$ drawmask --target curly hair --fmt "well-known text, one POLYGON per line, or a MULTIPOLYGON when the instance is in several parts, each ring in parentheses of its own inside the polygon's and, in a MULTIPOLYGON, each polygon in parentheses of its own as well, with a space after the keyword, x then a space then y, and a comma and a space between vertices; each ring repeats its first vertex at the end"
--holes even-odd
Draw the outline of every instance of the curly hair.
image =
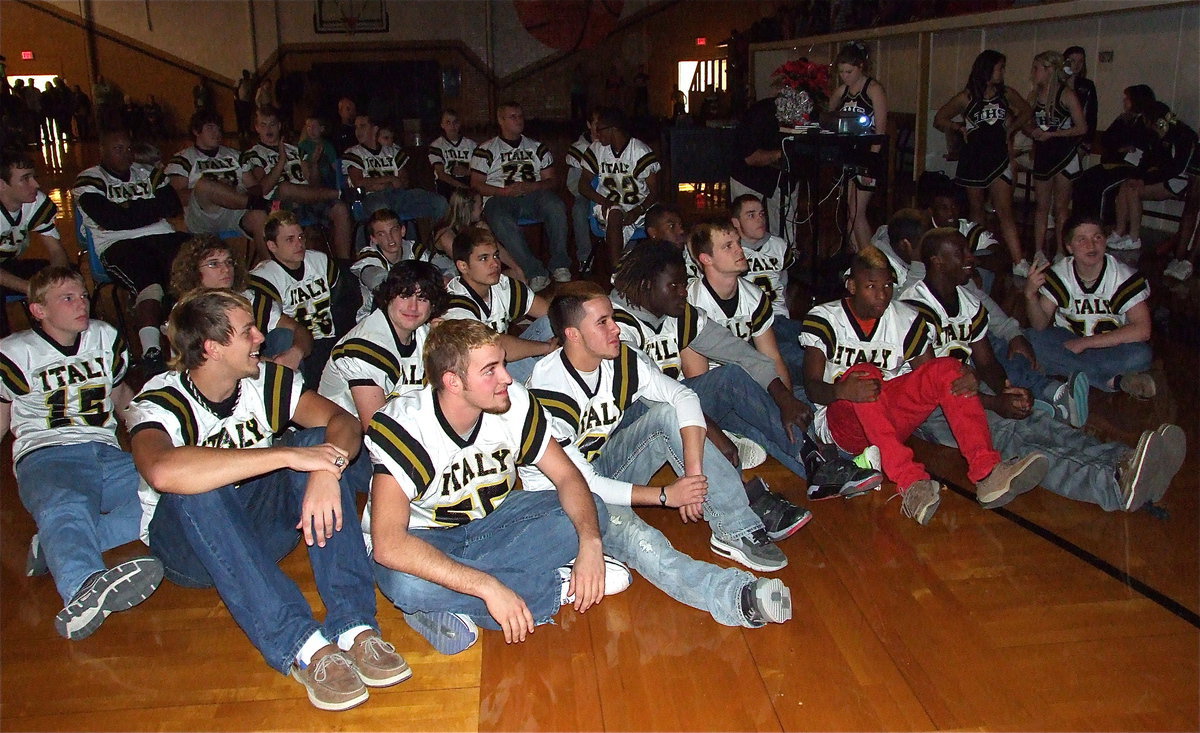
POLYGON ((228 253, 233 262, 234 276, 231 289, 240 292, 247 288, 247 270, 241 256, 226 242, 213 235, 195 235, 184 242, 172 263, 169 285, 169 290, 174 297, 179 298, 193 289, 201 287, 200 263, 214 253, 228 253))
POLYGON ((643 304, 653 286, 655 280, 664 269, 672 265, 684 268, 684 261, 682 251, 672 243, 650 239, 627 249, 619 262, 613 280, 614 288, 632 304, 637 305, 643 304))
POLYGON ((376 308, 385 310, 390 302, 398 297, 407 297, 418 292, 430 302, 430 319, 438 317, 445 309, 448 303, 448 296, 441 274, 435 266, 425 261, 413 260, 402 260, 391 268, 385 280, 378 285, 373 295, 373 303, 376 308))

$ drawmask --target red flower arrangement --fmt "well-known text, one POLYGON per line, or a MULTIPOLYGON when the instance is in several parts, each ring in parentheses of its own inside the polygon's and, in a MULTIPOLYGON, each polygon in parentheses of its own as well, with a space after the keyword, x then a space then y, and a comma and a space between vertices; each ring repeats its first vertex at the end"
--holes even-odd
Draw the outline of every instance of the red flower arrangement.
POLYGON ((776 69, 772 74, 772 81, 775 86, 790 88, 799 91, 805 91, 815 99, 826 99, 828 95, 829 79, 829 66, 812 62, 805 59, 796 59, 785 63, 776 69))

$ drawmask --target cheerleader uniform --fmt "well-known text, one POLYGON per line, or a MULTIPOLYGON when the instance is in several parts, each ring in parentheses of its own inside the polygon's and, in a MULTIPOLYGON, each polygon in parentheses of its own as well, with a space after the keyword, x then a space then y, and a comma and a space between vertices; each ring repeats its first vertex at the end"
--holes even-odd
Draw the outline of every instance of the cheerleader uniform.
POLYGON ((1001 94, 992 97, 971 100, 963 113, 965 128, 965 143, 961 151, 955 179, 958 184, 968 188, 985 188, 1000 177, 1011 185, 1013 179, 1007 144, 1008 135, 1006 123, 1011 111, 1009 106, 1001 94))
MULTIPOLYGON (((1033 142, 1033 177, 1040 181, 1048 181, 1061 172, 1071 181, 1081 173, 1081 162, 1078 152, 1079 138, 1052 138, 1033 142)), ((1072 129, 1073 121, 1070 112, 1061 99, 1067 87, 1060 85, 1052 104, 1048 105, 1038 100, 1034 107, 1034 122, 1042 130, 1050 132, 1072 129)))
MULTIPOLYGON (((869 119, 868 134, 876 134, 877 130, 874 106, 867 92, 870 85, 874 80, 868 76, 858 93, 851 94, 848 87, 838 110, 840 114, 848 113, 867 116, 869 119)), ((869 176, 860 175, 855 177, 855 182, 859 190, 872 193, 877 187, 877 178, 869 176)))

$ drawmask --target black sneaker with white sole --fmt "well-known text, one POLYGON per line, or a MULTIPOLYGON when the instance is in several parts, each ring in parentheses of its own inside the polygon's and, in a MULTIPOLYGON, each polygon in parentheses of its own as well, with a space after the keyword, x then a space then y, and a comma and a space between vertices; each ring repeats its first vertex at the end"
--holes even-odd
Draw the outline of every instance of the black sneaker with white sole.
POLYGON ((788 560, 781 550, 770 540, 765 529, 757 529, 752 534, 736 540, 725 540, 713 535, 710 540, 710 548, 714 553, 733 560, 753 570, 764 572, 777 571, 787 566, 788 560))
POLYGON ((741 592, 741 609, 750 627, 757 628, 769 623, 782 623, 792 619, 792 603, 790 591, 781 580, 774 578, 761 578, 752 583, 744 586, 741 592))
POLYGON ((746 483, 745 488, 751 510, 763 521, 769 540, 777 542, 789 537, 810 521, 813 515, 807 510, 797 506, 778 494, 772 492, 767 484, 762 478, 757 477, 746 483))
POLYGON ((146 556, 123 562, 106 571, 98 572, 89 577, 71 601, 55 618, 55 626, 58 633, 65 638, 72 640, 83 639, 95 632, 110 614, 126 610, 141 603, 153 593, 163 579, 163 566, 157 558, 146 556))
POLYGON ((871 468, 863 468, 855 464, 853 460, 835 456, 830 460, 821 464, 814 473, 810 474, 808 498, 812 500, 820 500, 839 496, 845 498, 850 498, 879 489, 883 482, 883 474, 871 468))

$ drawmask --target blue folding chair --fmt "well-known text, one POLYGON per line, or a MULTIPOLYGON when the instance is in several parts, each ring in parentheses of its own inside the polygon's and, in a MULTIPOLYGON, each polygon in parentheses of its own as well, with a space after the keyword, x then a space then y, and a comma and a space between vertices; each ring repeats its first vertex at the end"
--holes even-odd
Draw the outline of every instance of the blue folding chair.
POLYGON ((28 299, 26 295, 19 293, 10 293, 4 297, 3 305, 0 309, 0 336, 6 336, 11 333, 11 329, 7 313, 8 306, 13 303, 19 303, 25 313, 27 321, 32 322, 32 317, 29 310, 28 299))
MULTIPOLYGON (((119 298, 119 290, 128 288, 114 280, 108 273, 101 259, 91 230, 87 227, 77 202, 73 208, 78 245, 82 254, 86 253, 93 286, 91 297, 91 316, 96 317, 100 296, 106 287, 111 289, 112 301, 120 332, 126 333, 125 313, 119 298)), ((224 231, 221 238, 226 239, 224 231)), ((236 236, 245 236, 238 232, 236 236)))

